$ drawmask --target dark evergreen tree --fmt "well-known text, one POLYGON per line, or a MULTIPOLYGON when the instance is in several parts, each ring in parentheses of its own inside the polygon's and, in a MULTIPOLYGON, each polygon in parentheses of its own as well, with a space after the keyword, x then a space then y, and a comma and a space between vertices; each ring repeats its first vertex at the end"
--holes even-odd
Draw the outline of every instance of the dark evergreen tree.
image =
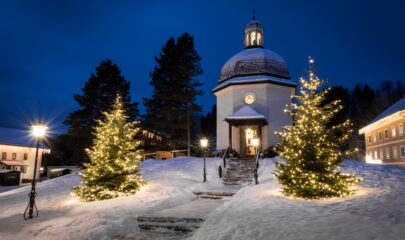
POLYGON ((196 97, 204 94, 199 88, 203 84, 195 78, 203 73, 200 64, 201 58, 195 49, 193 37, 186 32, 177 39, 171 38, 167 41, 160 54, 155 59, 157 65, 150 74, 151 80, 150 84, 154 88, 151 98, 144 98, 143 102, 146 108, 146 113, 144 117, 144 124, 147 129, 156 133, 167 141, 160 141, 159 149, 169 149, 190 147, 192 128, 193 123, 192 119, 195 114, 201 111, 201 107, 196 104, 196 97))
POLYGON ((378 112, 379 107, 380 103, 377 98, 376 92, 367 85, 363 86, 357 84, 353 90, 351 94, 352 95, 351 99, 352 103, 350 111, 351 118, 353 122, 355 129, 358 129, 366 125, 371 119, 375 117, 378 112))
POLYGON ((333 86, 335 87, 331 87, 330 91, 327 92, 325 98, 323 105, 326 105, 331 103, 334 101, 339 100, 342 104, 342 110, 335 115, 329 122, 330 126, 336 125, 341 123, 345 121, 345 120, 349 118, 350 102, 350 97, 349 90, 346 88, 342 86, 333 86))
POLYGON ((74 98, 81 108, 70 113, 64 122, 69 128, 68 133, 69 137, 67 146, 70 146, 71 156, 70 162, 78 165, 89 161, 85 153, 84 149, 89 148, 94 138, 92 131, 98 120, 104 120, 103 112, 107 112, 119 93, 122 97, 125 109, 128 114, 129 120, 134 121, 139 113, 137 107, 139 103, 132 103, 130 96, 130 82, 123 77, 119 68, 110 60, 103 60, 96 69, 96 73, 91 75, 82 90, 82 95, 76 94, 74 98))
POLYGON ((202 115, 200 119, 200 134, 210 138, 212 138, 214 139, 216 135, 216 104, 214 104, 210 112, 209 111, 206 115, 202 115))

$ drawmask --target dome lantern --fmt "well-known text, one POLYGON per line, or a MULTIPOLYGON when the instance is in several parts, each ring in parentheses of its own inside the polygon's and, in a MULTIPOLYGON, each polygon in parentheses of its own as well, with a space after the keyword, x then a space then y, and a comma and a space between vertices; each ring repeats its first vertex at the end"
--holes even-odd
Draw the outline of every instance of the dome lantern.
POLYGON ((251 22, 249 22, 245 28, 245 37, 244 42, 245 48, 263 48, 264 46, 264 29, 262 25, 258 20, 257 22, 255 15, 255 11, 253 11, 253 18, 251 22))

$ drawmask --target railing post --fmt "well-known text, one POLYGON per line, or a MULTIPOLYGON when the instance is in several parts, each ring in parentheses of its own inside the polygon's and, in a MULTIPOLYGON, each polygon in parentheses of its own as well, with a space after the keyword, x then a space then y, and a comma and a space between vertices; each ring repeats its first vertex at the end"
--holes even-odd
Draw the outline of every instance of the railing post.
POLYGON ((259 184, 258 180, 258 176, 259 160, 259 152, 258 152, 256 157, 255 170, 254 172, 255 182, 256 185, 259 184))

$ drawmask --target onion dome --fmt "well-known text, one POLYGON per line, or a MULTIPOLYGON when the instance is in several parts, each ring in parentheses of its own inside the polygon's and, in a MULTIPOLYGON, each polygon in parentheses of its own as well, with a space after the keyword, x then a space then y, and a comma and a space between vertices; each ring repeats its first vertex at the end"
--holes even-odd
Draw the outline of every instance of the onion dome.
POLYGON ((222 82, 234 77, 243 76, 266 75, 272 76, 285 79, 290 79, 290 76, 286 62, 279 54, 264 48, 264 29, 261 23, 253 17, 253 20, 246 25, 245 30, 245 37, 244 41, 245 49, 230 58, 224 65, 221 70, 219 82, 222 82))

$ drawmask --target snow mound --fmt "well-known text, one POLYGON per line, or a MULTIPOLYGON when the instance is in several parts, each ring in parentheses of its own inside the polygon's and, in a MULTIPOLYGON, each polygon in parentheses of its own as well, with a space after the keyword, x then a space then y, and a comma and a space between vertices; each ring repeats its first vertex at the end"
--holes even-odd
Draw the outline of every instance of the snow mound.
POLYGON ((240 190, 231 200, 215 210, 192 238, 193 239, 276 239, 343 239, 347 240, 352 239, 402 239, 405 234, 405 168, 369 165, 356 161, 346 160, 342 171, 356 173, 365 179, 360 186, 356 195, 349 198, 335 198, 323 200, 301 200, 284 197, 280 192, 280 187, 271 176, 274 169, 273 161, 263 160, 258 178, 261 184, 240 190))
MULTIPOLYGON (((22 215, 28 202, 29 186, 0 193, 0 239, 118 239, 122 236, 132 236, 136 239, 150 239, 141 237, 145 234, 137 226, 137 216, 187 204, 196 198, 191 191, 238 191, 231 199, 211 212, 199 230, 190 239, 358 239, 403 239, 405 232, 405 169, 391 166, 368 165, 355 161, 346 160, 343 171, 356 173, 364 178, 357 195, 351 198, 344 199, 314 200, 308 201, 286 198, 279 193, 280 187, 273 177, 274 161, 279 159, 265 159, 261 161, 259 172, 259 185, 249 185, 241 189, 223 186, 218 176, 218 169, 221 159, 215 158, 207 158, 207 183, 202 182, 203 159, 199 158, 190 158, 183 157, 165 161, 151 160, 144 161, 142 173, 148 184, 135 195, 97 202, 83 203, 70 193, 71 188, 79 184, 81 178, 74 174, 38 183, 37 205, 39 210, 39 218, 27 221, 23 220, 22 215)), ((152 239, 179 239, 185 236, 154 235, 152 239)))

